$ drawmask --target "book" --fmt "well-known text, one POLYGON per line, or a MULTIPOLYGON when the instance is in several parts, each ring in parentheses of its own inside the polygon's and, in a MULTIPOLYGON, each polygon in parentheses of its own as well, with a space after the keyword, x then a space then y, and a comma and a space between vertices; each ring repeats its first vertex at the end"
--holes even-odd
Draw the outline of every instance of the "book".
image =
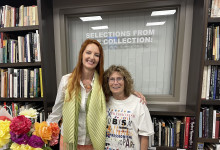
POLYGON ((39 68, 39 72, 40 82, 40 92, 42 98, 43 96, 43 87, 42 74, 42 68, 39 68))
POLYGON ((40 31, 36 30, 37 40, 37 51, 35 55, 35 60, 36 62, 40 62, 41 61, 41 57, 40 44, 40 37, 39 32, 40 31))
POLYGON ((201 110, 200 112, 199 125, 199 138, 202 138, 202 121, 203 115, 202 117, 203 114, 201 110))
POLYGON ((30 98, 34 98, 34 70, 30 70, 30 93, 29 94, 30 98))
POLYGON ((184 148, 187 148, 188 150, 189 142, 188 144, 189 136, 189 127, 190 121, 190 117, 185 117, 184 119, 185 125, 185 129, 184 138, 185 136, 184 141, 184 148))
POLYGON ((180 129, 181 121, 179 120, 177 120, 176 125, 176 147, 180 147, 180 129))
POLYGON ((208 138, 209 126, 209 118, 210 120, 209 115, 209 108, 206 108, 205 113, 205 117, 204 115, 205 119, 204 118, 205 122, 205 128, 203 129, 205 129, 204 133, 204 137, 208 138))
POLYGON ((197 145, 197 150, 204 150, 204 143, 198 142, 197 145))
POLYGON ((206 95, 206 100, 209 100, 209 96, 210 86, 210 82, 211 78, 210 80, 211 74, 211 65, 208 66, 207 78, 207 82, 206 95))
POLYGON ((189 146, 188 145, 188 150, 193 150, 193 141, 194 137, 195 123, 195 117, 190 117, 189 132, 189 136, 188 140, 189 139, 188 144, 189 146))
POLYGON ((161 120, 161 146, 165 146, 165 135, 166 137, 165 131, 165 127, 166 125, 164 120, 162 118, 161 120))
POLYGON ((169 136, 168 132, 169 128, 168 126, 165 126, 165 146, 169 146, 168 144, 169 142, 168 143, 169 136))
MULTIPOLYGON (((211 126, 212 124, 211 138, 215 139, 216 123, 216 110, 213 110, 212 116, 209 117, 212 117, 212 121, 213 119, 211 126)), ((211 121, 210 120, 210 122, 211 122, 211 121)))
POLYGON ((208 138, 212 138, 213 124, 213 106, 210 106, 209 109, 209 113, 207 117, 208 117, 208 138))
POLYGON ((152 120, 154 124, 154 133, 155 131, 154 138, 154 146, 159 146, 159 123, 157 118, 155 117, 153 117, 152 120))
POLYGON ((161 128, 162 124, 160 120, 159 120, 158 124, 159 122, 159 131, 158 142, 158 146, 161 146, 161 134, 162 126, 161 128))
POLYGON ((220 127, 220 112, 216 112, 216 124, 215 135, 215 139, 218 139, 220 136, 219 137, 220 129, 219 131, 220 127))
POLYGON ((24 26, 24 5, 21 5, 19 8, 19 26, 24 26))
POLYGON ((28 86, 29 88, 28 83, 29 83, 28 80, 28 69, 24 69, 24 98, 28 98, 28 94, 29 96, 28 91, 28 86))
POLYGON ((206 95, 207 81, 207 76, 208 70, 208 66, 204 66, 203 75, 202 88, 201 98, 204 99, 206 99, 206 95))
POLYGON ((220 10, 219 1, 217 0, 212 0, 211 9, 211 17, 220 17, 220 10))

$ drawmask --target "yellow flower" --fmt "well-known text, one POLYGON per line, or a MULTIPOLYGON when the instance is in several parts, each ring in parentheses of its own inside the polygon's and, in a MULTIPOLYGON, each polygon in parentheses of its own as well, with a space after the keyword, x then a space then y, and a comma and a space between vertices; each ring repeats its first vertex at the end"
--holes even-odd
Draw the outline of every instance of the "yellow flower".
POLYGON ((38 114, 36 110, 32 108, 28 109, 26 109, 20 112, 19 115, 23 115, 28 118, 37 118, 37 114, 38 114))
POLYGON ((16 143, 12 143, 11 147, 10 148, 10 149, 15 150, 20 150, 21 149, 21 145, 20 145, 16 143))
POLYGON ((9 148, 12 150, 44 150, 40 148, 34 148, 28 145, 20 144, 22 145, 20 145, 16 143, 12 143, 11 147, 9 148))
POLYGON ((8 143, 9 143, 10 135, 10 130, 9 125, 10 127, 10 121, 4 120, 6 121, 0 120, 0 149, 2 147, 8 143))

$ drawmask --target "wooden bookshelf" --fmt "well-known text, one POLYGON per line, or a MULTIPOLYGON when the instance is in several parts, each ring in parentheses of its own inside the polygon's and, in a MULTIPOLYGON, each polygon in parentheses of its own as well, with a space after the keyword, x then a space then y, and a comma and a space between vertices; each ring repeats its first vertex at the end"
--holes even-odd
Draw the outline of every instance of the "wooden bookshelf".
POLYGON ((0 68, 24 68, 33 67, 37 67, 35 68, 41 67, 41 62, 36 62, 28 63, 24 62, 21 62, 17 63, 0 63, 0 68))
POLYGON ((183 105, 171 105, 155 104, 149 104, 147 105, 149 109, 151 115, 164 116, 174 116, 175 113, 175 116, 195 116, 195 112, 194 109, 193 111, 194 107, 183 105))
POLYGON ((14 32, 19 31, 20 32, 25 31, 29 31, 38 30, 39 29, 39 25, 35 25, 31 26, 27 26, 17 27, 12 27, 0 28, 0 32, 14 32))
POLYGON ((161 147, 156 147, 156 150, 177 150, 177 148, 176 147, 172 147, 160 146, 161 147))
POLYGON ((24 26, 12 27, 0 28, 0 32, 6 33, 15 37, 19 36, 23 36, 28 33, 31 32, 39 31, 40 43, 41 58, 41 62, 33 62, 29 63, 25 62, 13 63, 0 63, 0 68, 18 68, 16 69, 42 68, 43 91, 43 97, 29 98, 0 98, 0 102, 20 102, 24 103, 27 102, 39 104, 44 108, 45 118, 47 118, 48 112, 47 108, 53 106, 55 100, 57 89, 56 79, 55 56, 54 39, 53 16, 53 0, 21 0, 17 1, 13 0, 0 0, 0 6, 4 6, 7 5, 18 8, 22 5, 27 6, 37 5, 39 25, 24 26))
POLYGON ((214 24, 212 23, 219 24, 220 22, 220 17, 213 18, 209 17, 208 18, 208 24, 214 24))
POLYGON ((209 99, 211 100, 201 100, 201 105, 220 105, 220 100, 213 100, 209 99))
POLYGON ((203 77, 203 74, 204 66, 213 65, 218 66, 220 65, 220 61, 210 60, 205 60, 206 56, 206 48, 207 28, 208 26, 213 24, 217 26, 218 25, 219 27, 220 23, 220 17, 216 18, 210 18, 209 15, 211 0, 202 0, 199 2, 198 0, 197 2, 201 12, 199 12, 203 15, 203 19, 200 21, 195 17, 194 22, 197 21, 201 23, 200 25, 196 23, 195 24, 197 25, 193 25, 194 35, 192 42, 193 42, 194 48, 191 50, 194 50, 193 56, 195 60, 195 64, 190 63, 191 68, 190 72, 191 76, 195 75, 194 81, 197 77, 197 81, 188 84, 195 87, 192 87, 197 89, 196 91, 197 95, 196 98, 196 115, 195 113, 196 118, 194 144, 195 142, 194 147, 193 149, 197 149, 197 144, 200 143, 220 143, 219 140, 220 139, 201 138, 198 137, 199 133, 199 125, 200 113, 201 107, 202 107, 206 106, 207 108, 212 107, 216 108, 220 106, 220 100, 215 100, 211 99, 207 100, 201 99, 203 77), (195 70, 197 70, 198 71, 196 75, 195 74, 195 70), (200 44, 198 43, 200 40, 200 44), (198 29, 199 26, 199 31, 198 29), (199 55, 197 54, 200 53, 199 55), (192 85, 195 84, 197 85, 192 85))
POLYGON ((0 101, 5 102, 42 102, 45 100, 43 98, 39 97, 37 98, 0 98, 0 101))
POLYGON ((206 60, 204 64, 205 65, 220 65, 220 61, 208 60, 206 60))
POLYGON ((211 143, 220 144, 220 139, 216 139, 206 138, 198 138, 198 142, 207 143, 211 143))

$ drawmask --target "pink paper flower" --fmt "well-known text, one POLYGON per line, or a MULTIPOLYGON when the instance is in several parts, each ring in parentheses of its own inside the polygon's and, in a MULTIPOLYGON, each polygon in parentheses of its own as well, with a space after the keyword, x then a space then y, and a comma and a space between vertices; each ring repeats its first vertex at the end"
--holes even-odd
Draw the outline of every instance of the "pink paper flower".
POLYGON ((59 136, 53 136, 52 134, 52 138, 49 143, 51 145, 49 146, 53 146, 57 144, 58 144, 58 140, 59 136))

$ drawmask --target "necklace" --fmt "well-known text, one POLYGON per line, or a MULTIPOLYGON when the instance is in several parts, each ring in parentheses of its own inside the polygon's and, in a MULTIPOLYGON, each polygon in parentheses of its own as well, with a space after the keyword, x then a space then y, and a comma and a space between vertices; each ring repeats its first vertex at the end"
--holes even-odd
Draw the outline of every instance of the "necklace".
POLYGON ((86 85, 88 84, 83 84, 86 89, 89 90, 92 88, 91 84, 86 85))

